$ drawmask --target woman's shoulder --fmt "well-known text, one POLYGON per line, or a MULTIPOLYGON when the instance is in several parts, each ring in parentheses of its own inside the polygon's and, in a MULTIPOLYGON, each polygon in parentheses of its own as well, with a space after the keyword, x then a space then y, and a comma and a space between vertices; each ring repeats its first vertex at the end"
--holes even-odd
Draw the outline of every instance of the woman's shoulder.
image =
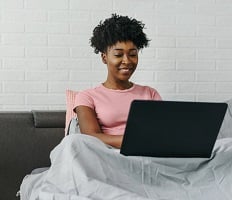
POLYGON ((145 90, 157 92, 158 91, 154 88, 150 86, 137 84, 134 84, 135 89, 142 90, 144 91, 145 90))
POLYGON ((92 88, 87 88, 79 91, 78 93, 81 94, 92 94, 99 90, 101 90, 99 89, 101 88, 99 84, 98 86, 96 86, 92 88))
POLYGON ((150 96, 150 98, 157 100, 161 100, 161 97, 158 91, 154 88, 150 86, 144 85, 134 84, 135 91, 136 89, 137 91, 145 94, 146 95, 150 96))
POLYGON ((89 88, 79 91, 77 96, 80 97, 85 98, 89 98, 93 99, 100 95, 102 93, 102 89, 103 90, 101 85, 99 85, 92 88, 89 88))
POLYGON ((80 105, 84 105, 88 106, 92 108, 94 108, 95 100, 98 94, 98 88, 100 86, 96 86, 98 87, 84 89, 85 90, 80 90, 76 96, 75 98, 76 102, 76 106, 80 105))

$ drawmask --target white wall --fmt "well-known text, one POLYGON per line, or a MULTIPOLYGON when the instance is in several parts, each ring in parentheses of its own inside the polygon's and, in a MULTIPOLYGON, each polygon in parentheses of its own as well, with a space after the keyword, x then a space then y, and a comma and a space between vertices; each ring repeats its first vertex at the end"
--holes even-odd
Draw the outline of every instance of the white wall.
POLYGON ((60 109, 65 109, 65 88, 79 90, 91 87, 105 80, 106 74, 106 67, 101 63, 99 55, 95 55, 89 44, 89 40, 93 28, 100 20, 110 16, 114 12, 135 17, 146 24, 148 37, 152 40, 150 47, 142 51, 137 72, 132 79, 138 83, 150 85, 158 89, 164 99, 169 100, 223 101, 232 98, 232 0, 104 0, 0 0, 0 110, 60 109))

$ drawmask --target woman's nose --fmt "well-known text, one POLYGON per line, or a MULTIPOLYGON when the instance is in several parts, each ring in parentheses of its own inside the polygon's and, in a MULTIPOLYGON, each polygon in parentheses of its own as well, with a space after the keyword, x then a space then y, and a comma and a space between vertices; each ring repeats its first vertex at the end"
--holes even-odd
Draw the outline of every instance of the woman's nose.
POLYGON ((122 63, 126 64, 130 62, 129 57, 126 55, 124 55, 123 58, 122 63))

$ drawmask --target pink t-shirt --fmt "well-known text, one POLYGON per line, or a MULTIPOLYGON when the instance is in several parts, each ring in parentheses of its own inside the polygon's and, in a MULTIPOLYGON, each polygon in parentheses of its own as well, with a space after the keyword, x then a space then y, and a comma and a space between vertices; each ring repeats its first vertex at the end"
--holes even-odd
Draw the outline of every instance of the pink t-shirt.
POLYGON ((114 135, 120 135, 124 134, 125 127, 128 115, 131 102, 136 99, 149 100, 162 100, 159 94, 156 90, 152 88, 147 86, 143 86, 135 84, 130 88, 125 90, 116 90, 105 88, 102 84, 94 88, 78 92, 77 97, 76 95, 74 107, 75 108, 80 105, 87 106, 95 110, 97 117, 99 123, 102 131, 107 134, 114 135))

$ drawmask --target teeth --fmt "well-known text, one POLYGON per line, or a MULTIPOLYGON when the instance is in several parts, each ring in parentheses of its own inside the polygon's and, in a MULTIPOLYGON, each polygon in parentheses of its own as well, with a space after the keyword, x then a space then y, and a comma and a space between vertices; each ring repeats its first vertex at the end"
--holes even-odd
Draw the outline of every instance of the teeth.
POLYGON ((121 71, 128 72, 130 70, 128 69, 121 69, 121 71))

